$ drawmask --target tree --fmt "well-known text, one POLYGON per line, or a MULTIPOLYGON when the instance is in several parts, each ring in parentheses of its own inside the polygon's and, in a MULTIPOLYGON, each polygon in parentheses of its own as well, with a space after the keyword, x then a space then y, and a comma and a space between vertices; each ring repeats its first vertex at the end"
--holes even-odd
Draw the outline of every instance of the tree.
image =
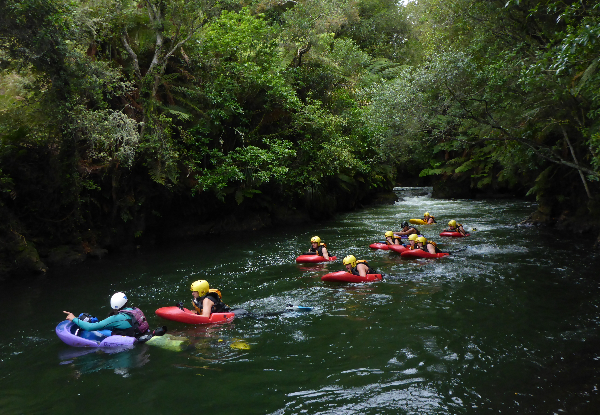
POLYGON ((478 2, 456 1, 452 3, 431 2, 432 7, 422 4, 428 11, 420 16, 430 26, 422 26, 424 39, 443 39, 441 51, 431 51, 418 70, 430 83, 421 105, 432 110, 426 123, 433 128, 441 120, 450 121, 451 128, 442 140, 438 140, 440 150, 460 152, 447 163, 448 169, 432 168, 425 173, 458 172, 471 171, 478 176, 480 185, 489 184, 492 164, 501 163, 506 174, 526 157, 538 159, 524 165, 526 170, 537 169, 541 160, 571 169, 579 175, 589 199, 593 196, 586 180, 598 180, 599 175, 595 160, 597 152, 588 157, 584 148, 594 148, 589 128, 596 124, 593 100, 586 99, 579 89, 571 87, 582 77, 581 87, 594 80, 597 45, 587 39, 594 39, 597 20, 598 8, 582 3, 563 4, 530 2, 478 2), (516 151, 520 151, 522 157, 514 157, 516 151))

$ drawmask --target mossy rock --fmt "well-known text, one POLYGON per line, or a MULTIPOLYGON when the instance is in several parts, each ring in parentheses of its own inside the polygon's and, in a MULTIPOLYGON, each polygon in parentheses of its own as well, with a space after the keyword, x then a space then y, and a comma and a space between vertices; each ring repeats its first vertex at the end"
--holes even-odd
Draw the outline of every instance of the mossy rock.
POLYGON ((18 250, 19 250, 15 257, 15 262, 16 268, 29 272, 46 272, 47 268, 45 264, 41 261, 37 250, 32 243, 26 243, 19 246, 18 250))
POLYGON ((62 245, 57 247, 50 250, 48 255, 47 262, 52 265, 63 266, 68 266, 76 264, 83 262, 86 258, 86 254, 79 247, 75 248, 67 245, 62 245))

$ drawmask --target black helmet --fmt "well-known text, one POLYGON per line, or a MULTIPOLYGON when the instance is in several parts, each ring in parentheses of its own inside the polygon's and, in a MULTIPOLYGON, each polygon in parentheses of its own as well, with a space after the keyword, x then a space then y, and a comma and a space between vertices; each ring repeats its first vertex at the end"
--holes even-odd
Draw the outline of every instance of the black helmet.
POLYGON ((409 223, 407 221, 403 221, 405 222, 402 222, 401 227, 404 228, 409 226, 409 223))

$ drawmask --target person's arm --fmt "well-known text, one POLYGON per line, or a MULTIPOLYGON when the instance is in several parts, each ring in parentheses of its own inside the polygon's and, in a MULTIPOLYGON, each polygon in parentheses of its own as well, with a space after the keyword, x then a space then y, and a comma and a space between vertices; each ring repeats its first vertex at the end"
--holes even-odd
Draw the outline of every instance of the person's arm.
POLYGON ((200 314, 204 317, 210 317, 211 313, 212 307, 215 303, 208 297, 207 297, 203 300, 202 307, 202 314, 200 314))
POLYGON ((322 251, 323 255, 322 256, 327 260, 329 260, 329 255, 327 250, 326 247, 323 247, 322 251))
POLYGON ((429 243, 428 245, 427 243, 427 251, 432 254, 435 254, 436 252, 435 247, 434 245, 429 243))
MULTIPOLYGON (((70 320, 79 327, 84 330, 89 331, 101 330, 107 328, 109 329, 114 328, 129 328, 127 327, 122 327, 122 322, 129 321, 126 317, 120 314, 114 315, 100 321, 96 323, 92 323, 83 321, 77 318, 71 313, 65 311, 67 314, 66 319, 70 320)), ((126 323, 130 326, 128 322, 126 323)))
POLYGON ((366 277, 368 269, 368 267, 364 264, 358 264, 357 269, 358 272, 361 277, 366 277))
POLYGON ((463 226, 459 226, 458 228, 459 232, 463 235, 466 235, 466 231, 464 230, 463 226))

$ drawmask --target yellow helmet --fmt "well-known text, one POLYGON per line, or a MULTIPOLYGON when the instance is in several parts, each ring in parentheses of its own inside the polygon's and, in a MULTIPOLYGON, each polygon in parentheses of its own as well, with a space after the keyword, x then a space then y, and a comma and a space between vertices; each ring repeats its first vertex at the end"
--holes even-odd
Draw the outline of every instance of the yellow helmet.
POLYGON ((357 260, 354 255, 347 255, 343 260, 343 264, 346 265, 350 264, 353 268, 356 266, 357 260))
POLYGON ((393 237, 394 235, 395 234, 391 231, 386 231, 385 234, 386 239, 388 237, 393 237))
POLYGON ((457 225, 457 224, 456 220, 451 220, 448 222, 448 226, 452 227, 456 227, 457 225))
POLYGON ((429 212, 425 212, 423 216, 426 217, 430 217, 431 216, 429 212))
POLYGON ((419 237, 415 240, 418 242, 422 243, 426 243, 427 241, 428 240, 424 237, 422 236, 420 237, 419 237))
POLYGON ((414 241, 417 240, 418 236, 417 234, 413 233, 408 236, 408 240, 410 241, 414 241))
POLYGON ((205 295, 209 292, 209 283, 205 280, 197 280, 191 284, 191 290, 192 292, 197 291, 198 293, 201 297, 205 295))
POLYGON ((311 238, 311 243, 320 243, 321 241, 320 237, 316 236, 315 236, 311 238))

